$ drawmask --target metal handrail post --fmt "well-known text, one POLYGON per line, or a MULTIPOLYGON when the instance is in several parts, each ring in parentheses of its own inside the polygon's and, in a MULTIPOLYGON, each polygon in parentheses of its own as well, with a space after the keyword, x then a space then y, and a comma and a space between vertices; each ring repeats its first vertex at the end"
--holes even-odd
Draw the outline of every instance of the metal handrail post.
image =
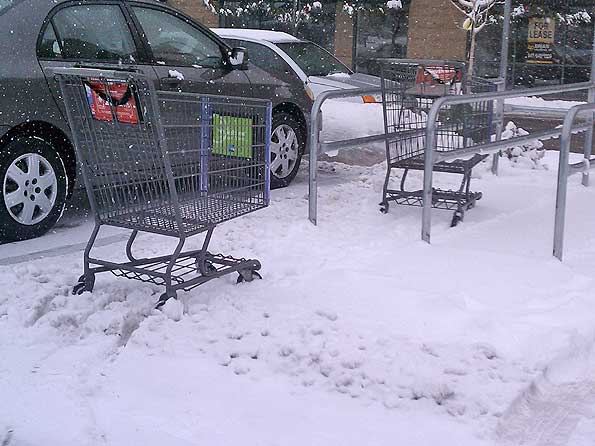
MULTIPOLYGON (((506 91, 508 71, 508 60, 510 36, 512 9, 512 0, 505 0, 503 19, 503 26, 500 57, 500 67, 498 83, 498 91, 506 91)), ((496 141, 500 141, 504 127, 504 99, 498 99, 496 106, 496 114, 497 118, 496 127, 496 141)), ((494 175, 498 175, 500 153, 493 154, 492 172, 494 175)))
POLYGON ((432 186, 433 182, 434 153, 437 146, 437 140, 438 114, 443 105, 446 101, 447 97, 442 97, 435 102, 430 110, 427 120, 426 147, 424 154, 424 170, 423 193, 422 228, 421 234, 423 242, 431 243, 431 224, 432 210, 433 190, 432 186))
MULTIPOLYGON (((502 136, 504 125, 504 109, 505 103, 504 99, 499 99, 496 101, 495 114, 496 120, 495 141, 502 141, 502 136)), ((499 164, 500 152, 496 152, 493 156, 491 172, 495 175, 498 175, 499 168, 499 164)), ((499 78, 496 83, 497 87, 497 91, 506 91, 506 86, 505 79, 499 78)))
POLYGON ((572 136, 572 127, 577 114, 579 107, 575 106, 569 111, 565 119, 561 136, 558 175, 558 179, 555 214, 554 241, 553 255, 561 261, 563 254, 565 219, 565 215, 567 196, 569 165, 569 155, 572 136))
MULTIPOLYGON (((561 261, 563 254, 565 223, 565 218, 567 198, 568 178, 571 173, 571 166, 569 163, 569 155, 575 120, 578 114, 588 112, 592 120, 595 110, 595 103, 573 106, 568 112, 564 121, 561 137, 560 148, 558 178, 555 218, 553 255, 561 261)), ((585 156, 582 168, 583 178, 588 173, 592 163, 591 156, 585 156)), ((572 173, 576 173, 575 169, 572 173)))
MULTIPOLYGON (((590 128, 587 132, 585 136, 584 147, 584 157, 586 160, 590 160, 592 152, 593 136, 593 130, 594 118, 592 112, 588 117, 588 123, 590 124, 590 128)), ((592 59, 590 79, 595 86, 595 25, 594 28, 593 44, 592 55, 592 59)), ((592 104, 595 103, 595 87, 588 89, 588 103, 592 104)), ((582 183, 585 187, 589 185, 589 172, 587 171, 582 174, 582 183)))
POLYGON ((315 101, 312 107, 310 126, 309 163, 309 220, 315 225, 317 225, 317 187, 317 172, 318 156, 321 116, 320 117, 321 106, 325 99, 324 92, 315 101))
MULTIPOLYGON (((584 160, 590 160, 592 153, 593 136, 594 132, 593 128, 594 122, 594 116, 593 112, 588 115, 587 121, 589 125, 589 129, 586 131, 584 143, 584 160)), ((588 104, 595 104, 595 88, 590 88, 588 95, 588 104)), ((582 184, 585 186, 589 186, 589 172, 585 171, 582 175, 582 184)))

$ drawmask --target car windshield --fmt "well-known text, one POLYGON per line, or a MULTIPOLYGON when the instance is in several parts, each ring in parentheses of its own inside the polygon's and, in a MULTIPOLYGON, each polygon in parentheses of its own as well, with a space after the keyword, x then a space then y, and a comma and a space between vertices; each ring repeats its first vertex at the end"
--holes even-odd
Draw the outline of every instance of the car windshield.
POLYGON ((325 76, 333 74, 351 74, 351 71, 330 53, 317 45, 309 42, 290 42, 276 44, 280 48, 304 71, 307 76, 325 76))

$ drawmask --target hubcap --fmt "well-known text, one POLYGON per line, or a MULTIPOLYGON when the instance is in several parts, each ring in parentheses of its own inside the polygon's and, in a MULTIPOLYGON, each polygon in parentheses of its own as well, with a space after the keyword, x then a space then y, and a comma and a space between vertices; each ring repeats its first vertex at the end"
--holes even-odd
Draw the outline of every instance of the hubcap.
POLYGON ((25 225, 34 225, 42 221, 51 212, 56 200, 58 184, 56 175, 50 163, 42 155, 29 153, 19 157, 8 167, 3 183, 3 191, 4 203, 10 215, 19 223, 25 225))
POLYGON ((285 178, 290 175, 294 168, 298 158, 299 150, 299 143, 298 138, 295 132, 289 125, 281 124, 272 131, 271 144, 271 172, 278 178, 285 178))

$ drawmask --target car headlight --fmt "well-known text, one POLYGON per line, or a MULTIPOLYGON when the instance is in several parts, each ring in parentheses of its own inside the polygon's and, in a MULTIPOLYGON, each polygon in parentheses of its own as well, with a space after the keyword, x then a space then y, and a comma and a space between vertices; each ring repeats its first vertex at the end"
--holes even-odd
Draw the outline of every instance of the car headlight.
POLYGON ((382 102, 381 99, 373 95, 361 95, 363 103, 380 103, 382 102))

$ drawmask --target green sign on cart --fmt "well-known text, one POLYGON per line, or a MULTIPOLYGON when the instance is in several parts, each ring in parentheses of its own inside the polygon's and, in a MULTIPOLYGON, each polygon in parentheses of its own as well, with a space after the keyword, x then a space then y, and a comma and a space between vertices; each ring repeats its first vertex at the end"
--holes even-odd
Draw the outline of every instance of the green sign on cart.
POLYGON ((253 120, 250 118, 213 114, 212 154, 216 154, 242 158, 252 158, 253 132, 252 133, 253 120))

